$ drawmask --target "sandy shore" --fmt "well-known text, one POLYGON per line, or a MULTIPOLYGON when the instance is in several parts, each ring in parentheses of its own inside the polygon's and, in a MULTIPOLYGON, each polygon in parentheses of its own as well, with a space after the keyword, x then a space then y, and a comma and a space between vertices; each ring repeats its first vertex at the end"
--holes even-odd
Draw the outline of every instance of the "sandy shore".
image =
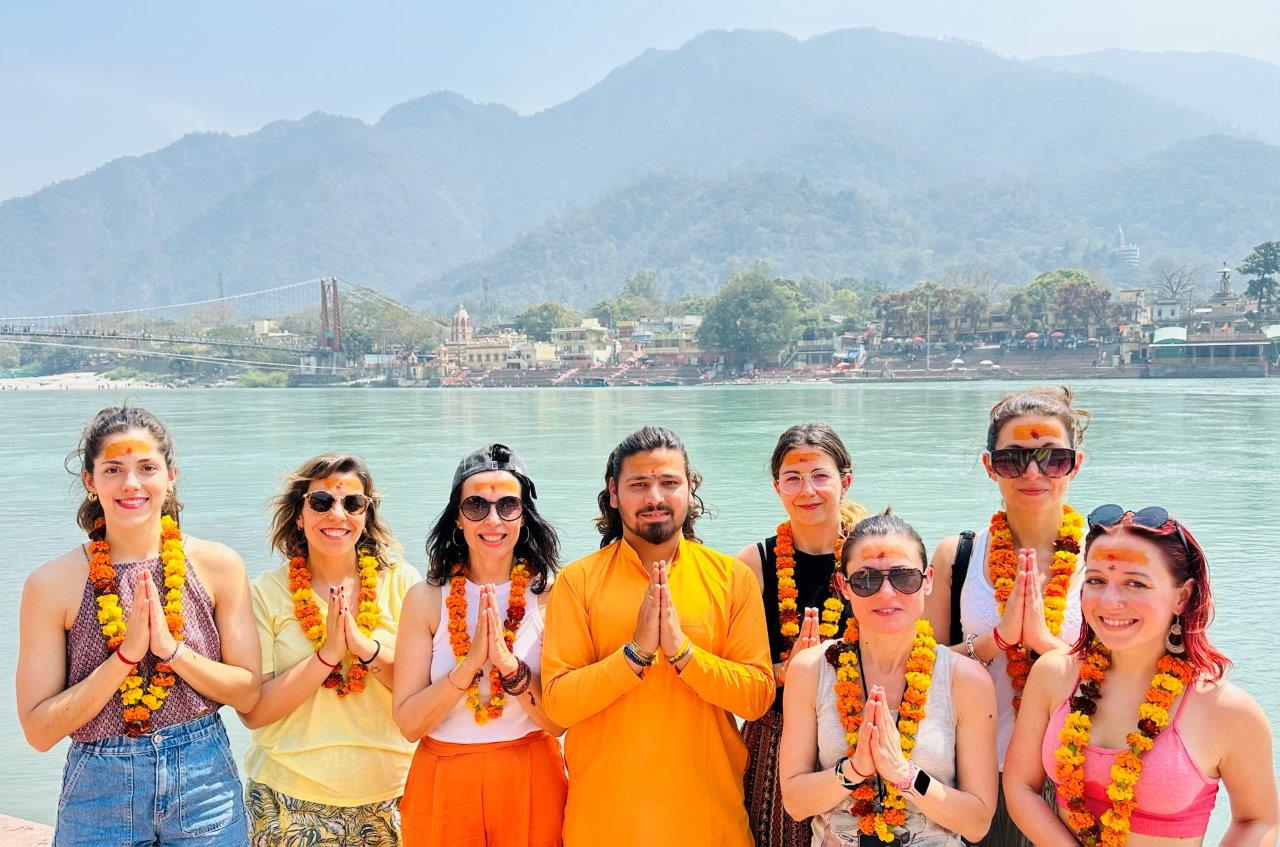
POLYGON ((132 379, 110 380, 95 372, 72 372, 60 374, 32 377, 0 378, 0 391, 17 390, 85 390, 147 388, 163 388, 161 384, 132 379))

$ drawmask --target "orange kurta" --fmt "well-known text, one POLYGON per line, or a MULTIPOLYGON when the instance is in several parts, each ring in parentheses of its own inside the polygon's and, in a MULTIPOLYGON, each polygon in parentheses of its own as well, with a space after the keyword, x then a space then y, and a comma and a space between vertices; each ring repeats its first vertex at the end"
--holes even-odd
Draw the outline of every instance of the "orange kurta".
POLYGON ((621 648, 633 637, 637 615, 649 578, 635 551, 622 539, 567 566, 556 580, 546 617, 542 670, 545 711, 552 720, 569 728, 564 745, 570 785, 563 827, 565 847, 651 845, 746 847, 753 844, 744 807, 742 781, 747 755, 734 715, 753 720, 768 710, 775 693, 761 596, 755 578, 743 563, 697 543, 682 541, 668 581, 683 630, 694 645, 691 661, 679 674, 661 657, 639 678, 628 665, 621 648))

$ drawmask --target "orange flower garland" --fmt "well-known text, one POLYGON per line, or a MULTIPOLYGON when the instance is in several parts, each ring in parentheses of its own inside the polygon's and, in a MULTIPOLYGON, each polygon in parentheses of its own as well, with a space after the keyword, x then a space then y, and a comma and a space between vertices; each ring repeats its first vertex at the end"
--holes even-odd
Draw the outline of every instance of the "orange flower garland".
MULTIPOLYGON (((930 622, 922 618, 916 622, 913 643, 906 665, 904 694, 898 710, 898 730, 903 756, 909 760, 916 743, 916 734, 924 718, 937 647, 930 622)), ((826 658, 835 670, 836 707, 841 725, 845 732, 849 758, 855 755, 859 731, 863 720, 864 688, 860 678, 858 649, 859 629, 856 618, 849 617, 843 640, 827 647, 826 658)), ((851 813, 858 817, 860 831, 866 835, 874 835, 887 844, 897 837, 894 830, 906 824, 906 800, 892 784, 885 783, 885 794, 881 811, 876 808, 877 788, 874 776, 859 784, 852 792, 851 813)))
POLYGON ((1185 660, 1168 654, 1161 657, 1144 702, 1139 707, 1138 730, 1126 735, 1127 749, 1117 754, 1110 772, 1112 778, 1106 792, 1112 806, 1097 820, 1088 809, 1084 799, 1084 762, 1091 731, 1091 715, 1095 713, 1105 674, 1111 663, 1110 652, 1096 639, 1090 644, 1081 668, 1078 693, 1070 699, 1072 708, 1059 733, 1061 744, 1054 752, 1057 788, 1066 799, 1068 811, 1067 823, 1079 842, 1088 846, 1125 847, 1130 829, 1130 818, 1136 805, 1135 789, 1142 772, 1142 755, 1152 749, 1154 739, 1170 722, 1169 709, 1193 678, 1192 668, 1185 660))
MULTIPOLYGON (((1074 574, 1084 532, 1084 518, 1068 504, 1063 504, 1063 519, 1054 546, 1053 560, 1050 565, 1050 577, 1044 589, 1044 613, 1046 624, 1055 638, 1061 634, 1070 583, 1074 574)), ((1015 545, 1005 512, 997 512, 991 517, 989 533, 990 538, 987 561, 989 579, 994 588, 999 613, 1003 615, 1014 585, 1018 562, 1015 545)), ((1014 691, 1013 706, 1015 712, 1020 708, 1022 691, 1025 687, 1033 661, 1028 650, 1020 644, 1006 650, 1007 670, 1014 691)))
MULTIPOLYGON (((794 577, 795 564, 793 535, 790 520, 778 525, 774 548, 778 588, 780 631, 786 646, 782 654, 782 660, 786 661, 800 629, 797 601, 798 593, 794 577)), ((820 617, 819 634, 822 639, 828 639, 837 635, 839 622, 844 610, 844 604, 837 596, 830 596, 824 602, 820 617)), ((840 567, 844 540, 843 536, 837 535, 833 554, 837 571, 840 567)))
MULTIPOLYGON (((305 556, 295 556, 289 562, 289 585, 294 605, 294 614, 308 638, 318 651, 326 642, 325 626, 312 586, 312 578, 305 556)), ((376 600, 378 560, 367 552, 361 552, 358 559, 360 582, 359 600, 356 617, 357 628, 368 637, 380 622, 381 612, 376 600)), ((340 698, 365 691, 368 669, 360 662, 351 662, 344 677, 341 666, 331 669, 322 686, 335 691, 340 698)))
MULTIPOLYGON (((162 707, 176 681, 171 666, 158 662, 151 680, 145 680, 135 664, 118 689, 122 705, 126 736, 135 737, 152 732, 151 716, 162 707)), ((127 628, 124 614, 120 601, 117 573, 111 560, 109 544, 103 538, 88 542, 89 579, 94 588, 98 607, 97 618, 109 650, 117 651, 123 642, 127 628)), ((164 615, 169 631, 178 642, 183 641, 182 593, 186 575, 186 559, 181 533, 177 521, 165 514, 161 519, 161 552, 165 589, 164 615)), ((98 528, 104 523, 99 519, 98 528)))
MULTIPOLYGON (((460 664, 469 652, 471 643, 467 628, 466 578, 461 566, 455 566, 451 576, 449 596, 446 600, 449 638, 456 662, 460 664)), ((495 665, 491 666, 489 674, 489 701, 482 703, 479 692, 479 682, 482 672, 477 672, 466 692, 467 706, 473 710, 475 723, 482 725, 502 715, 506 700, 500 674, 495 665)), ((511 586, 507 609, 503 625, 503 636, 508 650, 512 649, 516 632, 526 612, 525 596, 531 577, 531 571, 525 562, 517 562, 511 572, 511 586)))

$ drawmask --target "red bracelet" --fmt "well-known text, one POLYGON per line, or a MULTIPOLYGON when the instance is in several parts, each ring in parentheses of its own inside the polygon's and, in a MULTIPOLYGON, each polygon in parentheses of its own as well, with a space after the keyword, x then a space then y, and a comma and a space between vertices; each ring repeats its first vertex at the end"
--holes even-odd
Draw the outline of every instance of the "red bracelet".
POLYGON ((132 661, 125 657, 121 649, 117 648, 115 654, 120 660, 122 662, 132 667, 137 665, 142 660, 132 661))
POLYGON ((341 659, 339 662, 332 664, 328 663, 320 654, 318 649, 315 654, 318 659, 322 664, 331 669, 337 669, 341 664, 341 659))
POLYGON ((869 774, 863 774, 859 772, 851 757, 849 760, 849 767, 860 780, 865 781, 876 775, 875 769, 869 774))
POLYGON ((997 627, 993 628, 992 635, 994 641, 998 649, 1002 651, 1006 651, 1018 645, 1006 642, 1005 642, 1000 635, 997 627))

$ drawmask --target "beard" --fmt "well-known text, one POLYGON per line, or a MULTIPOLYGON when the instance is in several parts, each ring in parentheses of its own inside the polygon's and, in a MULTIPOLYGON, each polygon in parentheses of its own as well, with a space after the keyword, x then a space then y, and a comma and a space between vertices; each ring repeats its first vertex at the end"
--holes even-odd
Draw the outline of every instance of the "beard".
POLYGON ((630 519, 624 516, 623 521, 625 528, 648 543, 654 545, 659 545, 670 541, 681 528, 683 515, 678 523, 670 509, 663 508, 657 509, 647 509, 637 513, 630 519), (640 514, 651 514, 655 512, 660 512, 666 515, 666 520, 658 522, 644 521, 640 520, 640 514))

